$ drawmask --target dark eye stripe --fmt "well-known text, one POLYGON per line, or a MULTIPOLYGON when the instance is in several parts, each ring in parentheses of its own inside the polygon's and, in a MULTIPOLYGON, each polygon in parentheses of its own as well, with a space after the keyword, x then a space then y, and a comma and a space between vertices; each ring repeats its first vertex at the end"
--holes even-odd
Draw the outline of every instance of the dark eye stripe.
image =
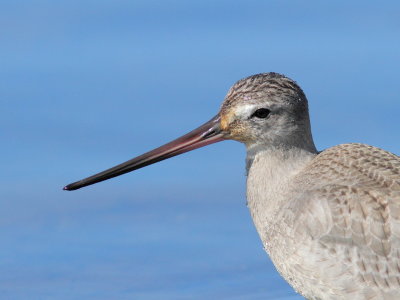
POLYGON ((270 110, 265 108, 260 108, 262 109, 259 109, 254 112, 251 117, 255 117, 263 119, 267 117, 268 117, 269 113, 270 115, 270 110))

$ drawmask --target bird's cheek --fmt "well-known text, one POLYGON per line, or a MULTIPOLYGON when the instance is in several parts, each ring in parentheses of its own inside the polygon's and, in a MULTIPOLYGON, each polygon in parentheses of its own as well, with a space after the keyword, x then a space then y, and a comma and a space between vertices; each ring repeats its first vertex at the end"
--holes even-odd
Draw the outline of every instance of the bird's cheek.
POLYGON ((235 123, 235 122, 229 125, 229 137, 234 140, 245 143, 251 142, 253 138, 252 137, 251 133, 249 133, 246 127, 239 123, 235 123))

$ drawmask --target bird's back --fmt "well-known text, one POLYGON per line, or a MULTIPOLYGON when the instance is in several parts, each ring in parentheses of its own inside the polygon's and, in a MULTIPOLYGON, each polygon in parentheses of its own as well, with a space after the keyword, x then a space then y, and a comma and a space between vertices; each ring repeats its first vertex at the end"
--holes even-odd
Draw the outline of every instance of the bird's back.
POLYGON ((293 178, 287 195, 292 197, 283 210, 286 214, 284 221, 293 226, 289 235, 297 242, 285 269, 293 269, 288 273, 296 278, 294 284, 309 299, 380 299, 391 300, 400 299, 400 158, 393 154, 374 147, 362 144, 344 144, 323 151, 312 160, 293 178))

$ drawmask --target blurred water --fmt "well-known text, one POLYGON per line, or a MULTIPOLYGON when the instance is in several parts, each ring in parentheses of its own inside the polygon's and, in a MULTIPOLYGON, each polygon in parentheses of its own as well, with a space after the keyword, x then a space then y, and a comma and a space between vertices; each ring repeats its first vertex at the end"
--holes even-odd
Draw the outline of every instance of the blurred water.
POLYGON ((163 197, 139 200, 144 198, 132 191, 132 197, 118 197, 117 201, 106 202, 105 198, 92 201, 79 209, 69 208, 53 210, 51 215, 39 212, 29 220, 10 221, 2 226, 0 233, 5 246, 0 249, 1 270, 0 277, 2 298, 7 299, 260 299, 268 295, 280 300, 294 294, 276 272, 264 253, 253 228, 243 200, 221 198, 213 204, 214 199, 203 199, 204 195, 194 195, 188 191, 184 192, 185 200, 176 201, 166 190, 163 197))
POLYGON ((387 0, 384 5, 359 1, 327 3, 318 1, 162 1, 4 1, 0 2, 0 84, 2 160, 0 203, 0 296, 4 299, 301 299, 280 277, 264 252, 245 205, 244 147, 233 142, 226 142, 186 154, 111 181, 74 192, 61 192, 63 185, 119 163, 188 131, 214 116, 227 90, 236 80, 251 74, 269 71, 285 73, 299 82, 309 98, 314 136, 319 149, 345 142, 365 142, 399 153, 398 127, 400 62, 399 2, 387 0))

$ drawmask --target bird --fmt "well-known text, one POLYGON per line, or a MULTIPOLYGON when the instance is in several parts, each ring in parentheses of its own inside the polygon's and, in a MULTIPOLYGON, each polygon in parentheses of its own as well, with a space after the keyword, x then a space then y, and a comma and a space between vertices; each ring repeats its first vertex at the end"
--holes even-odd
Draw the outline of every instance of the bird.
POLYGON ((358 143, 341 144, 321 151, 316 149, 312 136, 307 98, 300 86, 293 80, 279 73, 270 72, 253 75, 239 80, 229 89, 218 114, 209 121, 180 138, 119 165, 64 187, 65 190, 73 190, 115 177, 191 150, 225 140, 236 140, 246 145, 247 205, 264 248, 280 274, 299 294, 310 300, 340 300, 344 299, 361 300, 400 300, 400 157, 384 150, 369 145, 358 143))

